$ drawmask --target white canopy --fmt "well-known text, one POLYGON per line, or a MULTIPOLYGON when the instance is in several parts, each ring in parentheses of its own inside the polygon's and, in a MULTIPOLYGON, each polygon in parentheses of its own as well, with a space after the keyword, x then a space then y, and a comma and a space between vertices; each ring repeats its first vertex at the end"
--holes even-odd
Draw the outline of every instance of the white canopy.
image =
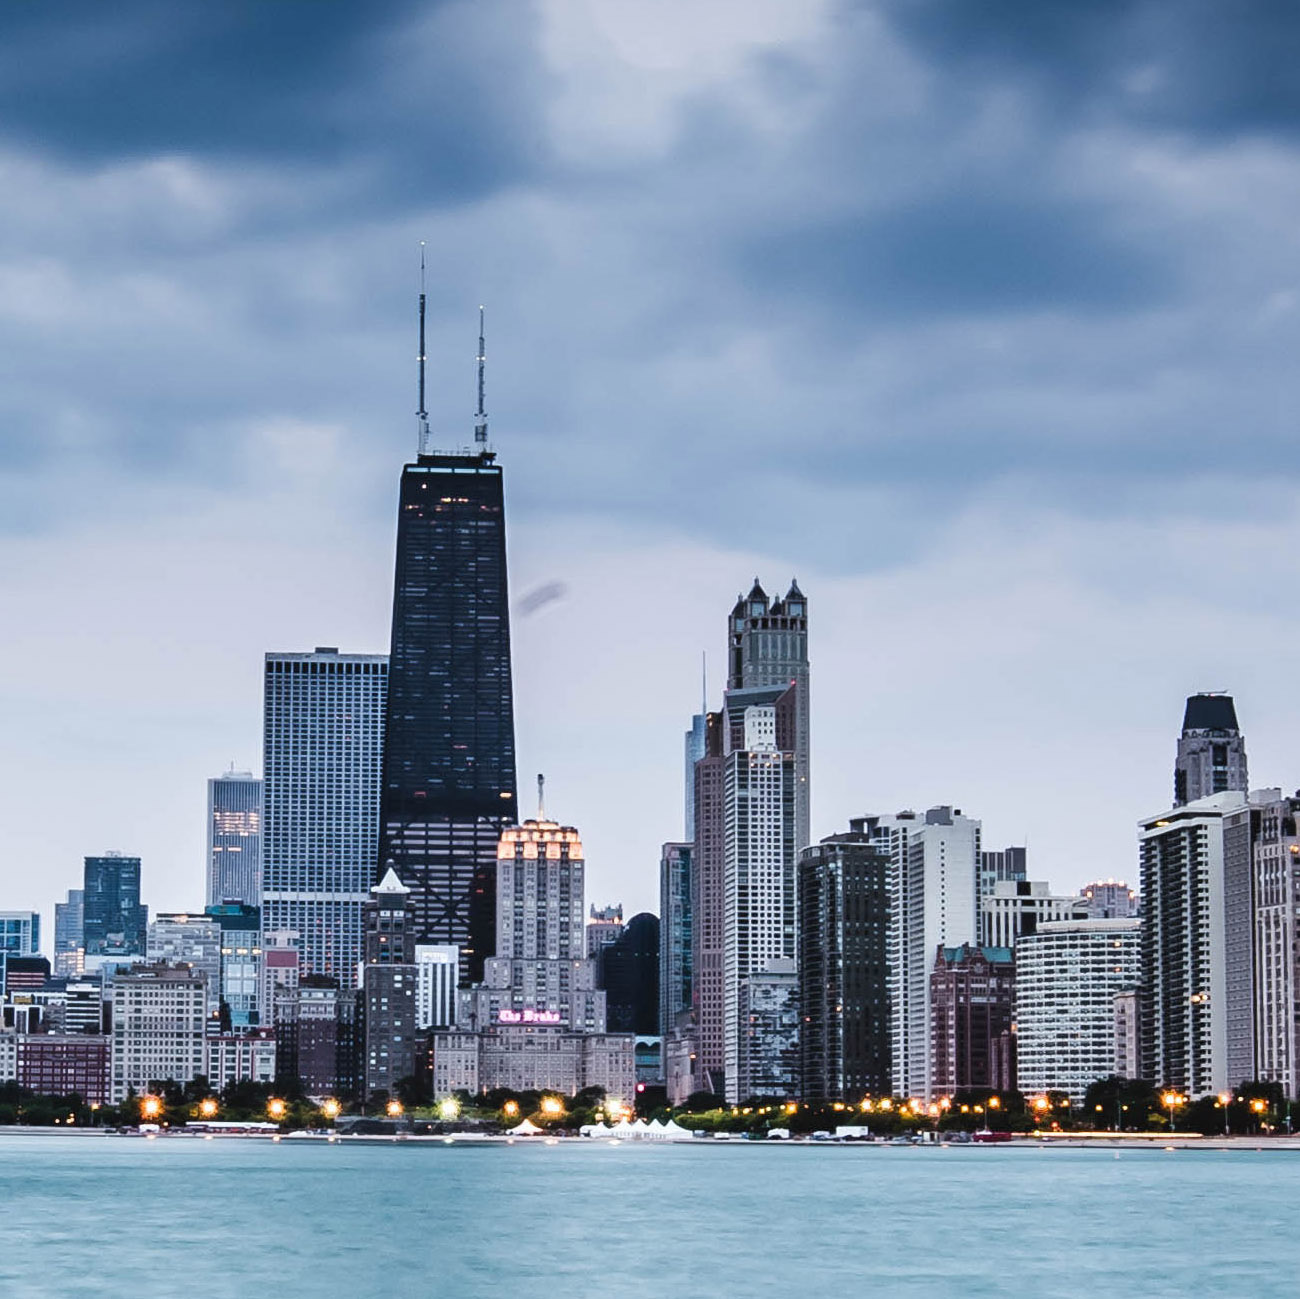
POLYGON ((542 1134, 545 1130, 541 1127, 533 1123, 525 1117, 517 1126, 510 1130, 510 1135, 527 1136, 542 1134))

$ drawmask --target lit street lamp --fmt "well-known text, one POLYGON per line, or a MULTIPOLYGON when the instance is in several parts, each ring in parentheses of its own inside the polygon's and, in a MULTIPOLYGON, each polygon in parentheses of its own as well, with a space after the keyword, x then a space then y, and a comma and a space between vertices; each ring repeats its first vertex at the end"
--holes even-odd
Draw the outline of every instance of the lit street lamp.
POLYGON ((341 1106, 339 1101, 330 1097, 324 1101, 321 1107, 322 1114, 327 1119, 331 1121, 335 1120, 339 1115, 341 1111, 341 1106))
POLYGON ((402 1116, 404 1112, 404 1108, 400 1100, 396 1099, 388 1100, 386 1107, 386 1113, 389 1118, 398 1118, 402 1116))
POLYGON ((140 1110, 143 1119, 152 1121, 158 1118, 162 1111, 162 1102, 159 1097, 152 1095, 145 1095, 140 1102, 140 1110))
POLYGON ((209 1097, 201 1100, 198 1107, 200 1116, 205 1119, 211 1119, 215 1117, 218 1111, 218 1102, 213 1098, 209 1097))
POLYGON ((1169 1115, 1171 1133, 1176 1130, 1176 1107, 1185 1103, 1186 1097, 1173 1090, 1168 1090, 1162 1094, 1162 1102, 1167 1108, 1169 1115))
POLYGON ((1218 1102, 1223 1110, 1223 1119, 1224 1133, 1225 1137, 1230 1136, 1229 1125, 1229 1107, 1232 1100, 1231 1094, 1227 1092, 1219 1093, 1218 1102))
POLYGON ((267 1102, 267 1112, 270 1118, 278 1122, 284 1119, 287 1112, 287 1107, 286 1103, 283 1099, 273 1098, 267 1102))

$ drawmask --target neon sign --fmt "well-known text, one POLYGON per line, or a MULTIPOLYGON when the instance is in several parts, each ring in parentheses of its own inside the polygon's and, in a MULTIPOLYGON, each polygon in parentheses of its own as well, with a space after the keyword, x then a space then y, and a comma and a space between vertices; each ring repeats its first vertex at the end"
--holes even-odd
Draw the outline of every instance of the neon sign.
POLYGON ((561 1014, 556 1011, 533 1009, 529 1008, 519 1011, 503 1008, 497 1012, 498 1023, 513 1024, 522 1023, 556 1025, 561 1024, 561 1014))

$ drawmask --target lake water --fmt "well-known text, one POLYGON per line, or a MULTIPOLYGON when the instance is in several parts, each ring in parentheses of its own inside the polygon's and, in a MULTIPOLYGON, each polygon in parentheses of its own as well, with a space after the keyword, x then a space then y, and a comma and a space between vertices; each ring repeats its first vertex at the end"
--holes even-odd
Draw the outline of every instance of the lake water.
POLYGON ((107 1296, 117 1299, 296 1299, 311 1296, 465 1299, 756 1296, 1012 1296, 1016 1299, 1231 1296, 1255 1299, 1294 1295, 1300 1273, 1300 1152, 1084 1150, 592 1145, 394 1146, 0 1135, 0 1297, 107 1296))

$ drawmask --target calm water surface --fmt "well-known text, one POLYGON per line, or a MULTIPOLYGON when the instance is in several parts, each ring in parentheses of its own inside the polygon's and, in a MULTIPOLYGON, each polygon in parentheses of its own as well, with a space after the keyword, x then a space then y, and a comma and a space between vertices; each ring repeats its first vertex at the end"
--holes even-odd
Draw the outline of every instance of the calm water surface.
POLYGON ((1300 1278, 1300 1153, 942 1149, 536 1145, 392 1147, 226 1141, 0 1136, 0 1297, 110 1296, 116 1299, 336 1296, 536 1297, 709 1296, 1013 1296, 1017 1299, 1294 1295, 1300 1278))

